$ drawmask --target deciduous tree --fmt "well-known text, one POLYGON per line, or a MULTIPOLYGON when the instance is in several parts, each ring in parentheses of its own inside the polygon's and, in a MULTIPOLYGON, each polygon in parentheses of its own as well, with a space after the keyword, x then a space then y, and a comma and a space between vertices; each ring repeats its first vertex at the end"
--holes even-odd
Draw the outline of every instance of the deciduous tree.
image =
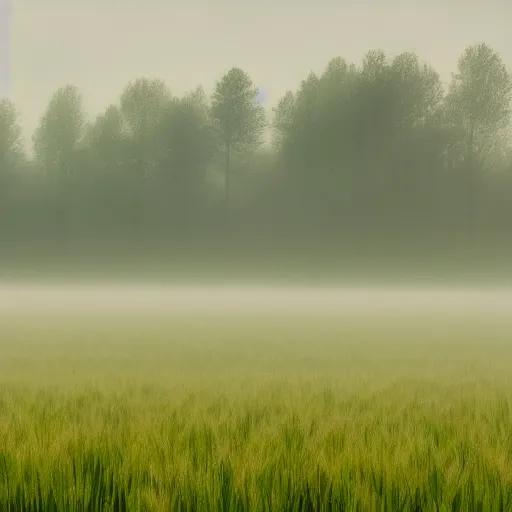
POLYGON ((234 67, 217 83, 212 100, 211 114, 215 122, 220 142, 224 150, 226 159, 225 168, 225 196, 226 204, 229 204, 230 196, 230 161, 232 153, 236 151, 248 151, 257 149, 261 144, 266 122, 264 109, 255 101, 258 91, 247 74, 239 68, 234 67))

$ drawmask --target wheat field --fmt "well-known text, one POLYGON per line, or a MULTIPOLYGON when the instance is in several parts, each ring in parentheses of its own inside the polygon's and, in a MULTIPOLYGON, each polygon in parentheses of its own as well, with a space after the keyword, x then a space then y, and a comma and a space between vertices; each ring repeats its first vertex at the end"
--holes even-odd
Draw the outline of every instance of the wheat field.
POLYGON ((6 314, 0 315, 0 511, 212 511, 512 511, 512 417, 510 407, 512 387, 512 322, 505 313, 483 315, 469 310, 450 315, 331 311, 270 313, 270 311, 204 314, 193 310, 140 315, 119 312, 109 315, 6 314))

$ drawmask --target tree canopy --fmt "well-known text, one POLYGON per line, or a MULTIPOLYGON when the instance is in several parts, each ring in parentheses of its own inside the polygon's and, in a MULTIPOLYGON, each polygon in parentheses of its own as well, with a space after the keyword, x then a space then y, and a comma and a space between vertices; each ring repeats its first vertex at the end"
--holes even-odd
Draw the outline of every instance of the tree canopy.
POLYGON ((512 248, 508 233, 512 217, 512 144, 510 116, 512 85, 509 73, 499 54, 485 43, 468 46, 462 53, 447 91, 437 71, 415 54, 405 51, 391 59, 380 49, 369 50, 360 63, 351 63, 340 57, 332 58, 321 73, 308 73, 294 90, 287 90, 268 111, 258 100, 258 90, 249 74, 235 66, 220 77, 210 97, 201 86, 178 98, 162 80, 141 77, 127 84, 117 100, 91 121, 87 119, 78 87, 65 84, 52 95, 33 136, 33 156, 26 154, 16 108, 8 99, 0 100, 0 189, 2 240, 10 247, 43 247, 75 255, 114 246, 123 254, 136 250, 146 254, 196 254, 197 259, 228 251, 232 258, 278 258, 277 254, 307 259, 320 252, 342 266, 341 254, 378 260, 385 253, 404 260, 437 255, 456 258, 477 251, 503 255, 512 248), (226 203, 232 222, 225 223, 226 203), (271 127, 269 145, 264 142, 271 127))

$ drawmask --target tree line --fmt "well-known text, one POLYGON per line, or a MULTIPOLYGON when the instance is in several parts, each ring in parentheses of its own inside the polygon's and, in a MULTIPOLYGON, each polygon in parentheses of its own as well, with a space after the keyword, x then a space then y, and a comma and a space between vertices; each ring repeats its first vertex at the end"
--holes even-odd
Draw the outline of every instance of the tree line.
POLYGON ((306 260, 325 254, 342 263, 343 254, 370 260, 386 255, 402 259, 452 254, 455 258, 474 253, 509 254, 512 213, 512 140, 510 132, 511 79, 499 54, 485 43, 465 48, 447 91, 435 69, 407 51, 390 60, 382 50, 370 50, 358 66, 337 56, 320 75, 312 73, 279 100, 271 115, 256 100, 258 91, 249 75, 239 68, 232 68, 217 83, 211 98, 200 88, 176 98, 162 80, 141 78, 127 84, 119 99, 92 122, 87 122, 79 89, 67 84, 54 92, 32 138, 33 155, 26 155, 16 108, 7 98, 0 101, 0 242, 5 256, 38 258, 62 255, 100 258, 107 254, 181 255, 200 262, 216 255, 225 260, 302 256, 306 260), (270 146, 262 143, 269 128, 272 133, 270 146))

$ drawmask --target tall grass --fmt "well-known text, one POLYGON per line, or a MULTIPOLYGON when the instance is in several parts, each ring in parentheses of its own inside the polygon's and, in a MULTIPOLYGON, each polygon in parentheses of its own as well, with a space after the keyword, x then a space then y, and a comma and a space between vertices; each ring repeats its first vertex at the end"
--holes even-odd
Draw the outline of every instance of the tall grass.
POLYGON ((175 319, 164 322, 40 324, 3 323, 0 328, 0 510, 5 511, 321 511, 473 511, 512 510, 512 433, 510 364, 512 360, 511 327, 490 322, 415 323, 401 324, 374 319, 374 326, 360 319, 325 319, 286 321, 219 321, 202 319, 201 323, 175 319))

